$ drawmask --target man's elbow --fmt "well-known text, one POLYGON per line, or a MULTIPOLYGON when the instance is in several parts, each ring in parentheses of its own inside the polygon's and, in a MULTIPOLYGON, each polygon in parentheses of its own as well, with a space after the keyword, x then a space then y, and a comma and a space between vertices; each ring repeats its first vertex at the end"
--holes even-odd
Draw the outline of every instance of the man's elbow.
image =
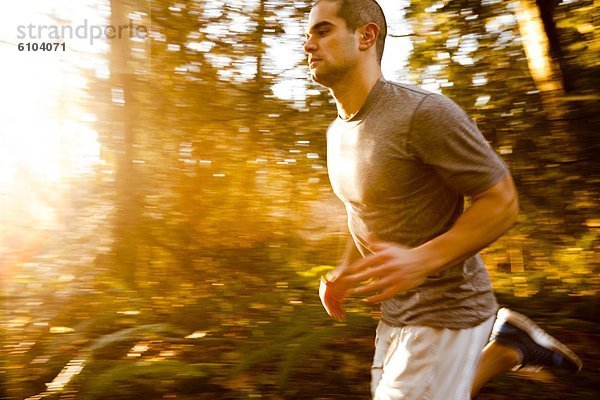
POLYGON ((509 179, 507 183, 508 188, 505 192, 505 213, 508 227, 507 229, 514 225, 517 219, 519 212, 520 208, 519 204, 518 193, 512 179, 509 179))
POLYGON ((505 232, 516 222, 519 212, 519 207, 518 192, 510 174, 501 181, 484 192, 473 197, 474 202, 481 201, 488 204, 488 212, 494 215, 498 223, 498 227, 503 227, 505 232))
POLYGON ((509 222, 509 227, 513 226, 517 219, 519 212, 520 209, 519 206, 518 196, 515 190, 514 196, 511 198, 507 207, 507 218, 509 222))
POLYGON ((499 207, 500 213, 500 218, 504 221, 503 225, 506 230, 513 226, 517 219, 519 212, 519 202, 517 189, 511 176, 510 175, 490 189, 488 193, 496 199, 494 200, 499 207))

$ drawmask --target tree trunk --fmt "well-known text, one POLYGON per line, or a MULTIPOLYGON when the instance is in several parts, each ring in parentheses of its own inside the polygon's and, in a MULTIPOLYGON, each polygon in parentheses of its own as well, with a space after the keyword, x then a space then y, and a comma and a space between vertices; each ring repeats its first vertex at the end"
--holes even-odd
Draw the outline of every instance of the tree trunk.
MULTIPOLYGON (((113 254, 117 275, 124 279, 131 286, 135 285, 136 259, 138 244, 138 237, 137 233, 141 206, 136 189, 139 185, 134 166, 134 135, 132 101, 132 91, 133 77, 128 69, 128 62, 130 58, 129 34, 123 37, 110 40, 110 60, 112 103, 111 139, 114 151, 115 163, 115 185, 116 189, 113 254)), ((111 12, 110 22, 112 26, 119 26, 128 25, 127 10, 123 0, 110 0, 111 12)))
POLYGON ((247 124, 249 132, 240 161, 242 164, 240 187, 241 194, 238 197, 238 203, 236 207, 241 217, 246 221, 251 221, 254 216, 252 215, 253 203, 255 202, 257 190, 256 177, 256 169, 255 164, 245 162, 250 159, 259 157, 262 150, 261 142, 260 121, 264 119, 264 115, 267 114, 265 100, 265 88, 266 84, 264 74, 264 57, 266 49, 263 40, 265 35, 266 23, 266 0, 259 0, 257 8, 255 12, 257 25, 253 35, 253 44, 252 49, 256 58, 256 65, 254 81, 249 85, 252 89, 247 98, 249 112, 247 116, 247 124))
POLYGON ((560 73, 560 69, 551 57, 549 40, 546 35, 543 22, 541 18, 541 14, 534 0, 517 0, 515 10, 519 29, 523 42, 524 49, 532 77, 538 89, 543 92, 557 91, 562 93, 564 90, 560 73))
POLYGON ((560 149, 550 155, 551 159, 547 162, 570 163, 576 161, 581 153, 575 136, 571 132, 566 118, 565 89, 559 65, 551 56, 551 43, 548 39, 540 11, 535 0, 518 0, 515 10, 520 33, 532 78, 539 92, 543 108, 548 120, 550 144, 553 148, 560 149))
POLYGON ((569 73, 564 57, 557 28, 554 19, 554 11, 560 0, 536 0, 536 3, 539 9, 540 16, 548 42, 548 47, 550 55, 555 62, 560 72, 562 79, 563 87, 565 92, 570 92, 573 88, 571 75, 569 73))

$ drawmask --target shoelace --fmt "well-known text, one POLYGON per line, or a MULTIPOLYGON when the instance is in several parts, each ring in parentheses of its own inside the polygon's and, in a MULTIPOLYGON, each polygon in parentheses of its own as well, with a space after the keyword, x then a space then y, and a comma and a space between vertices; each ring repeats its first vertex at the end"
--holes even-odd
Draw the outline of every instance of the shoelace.
POLYGON ((521 342, 527 350, 524 361, 524 365, 530 364, 544 366, 554 366, 553 352, 537 344, 531 340, 528 336, 524 336, 521 340, 521 342))

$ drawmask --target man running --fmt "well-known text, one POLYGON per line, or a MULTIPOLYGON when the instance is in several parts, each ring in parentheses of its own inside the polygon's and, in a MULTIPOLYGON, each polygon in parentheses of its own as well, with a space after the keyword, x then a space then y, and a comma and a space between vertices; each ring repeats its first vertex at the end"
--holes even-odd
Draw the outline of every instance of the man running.
POLYGON ((374 399, 414 399, 465 400, 475 394, 487 380, 504 371, 528 365, 562 367, 575 371, 581 369, 581 361, 568 349, 524 316, 503 308, 496 316, 497 305, 486 269, 478 252, 506 232, 515 222, 518 212, 518 197, 513 181, 505 165, 489 146, 471 119, 448 98, 410 85, 392 83, 383 78, 380 67, 387 27, 382 10, 374 0, 318 0, 311 10, 304 49, 308 56, 312 80, 329 89, 336 103, 338 115, 327 131, 328 170, 333 190, 346 206, 351 237, 341 264, 321 282, 320 296, 326 311, 337 320, 343 318, 343 302, 347 295, 367 295, 367 302, 381 302, 382 317, 377 329, 371 388, 374 399), (463 212, 464 195, 471 199, 471 205, 463 212))

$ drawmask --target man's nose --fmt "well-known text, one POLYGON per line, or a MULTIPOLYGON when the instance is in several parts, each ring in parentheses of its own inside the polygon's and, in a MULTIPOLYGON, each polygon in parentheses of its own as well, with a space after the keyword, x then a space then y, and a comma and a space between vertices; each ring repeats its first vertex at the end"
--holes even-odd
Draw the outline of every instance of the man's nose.
POLYGON ((317 47, 315 42, 313 40, 309 39, 307 39, 304 44, 304 49, 305 53, 309 54, 315 51, 317 47))

